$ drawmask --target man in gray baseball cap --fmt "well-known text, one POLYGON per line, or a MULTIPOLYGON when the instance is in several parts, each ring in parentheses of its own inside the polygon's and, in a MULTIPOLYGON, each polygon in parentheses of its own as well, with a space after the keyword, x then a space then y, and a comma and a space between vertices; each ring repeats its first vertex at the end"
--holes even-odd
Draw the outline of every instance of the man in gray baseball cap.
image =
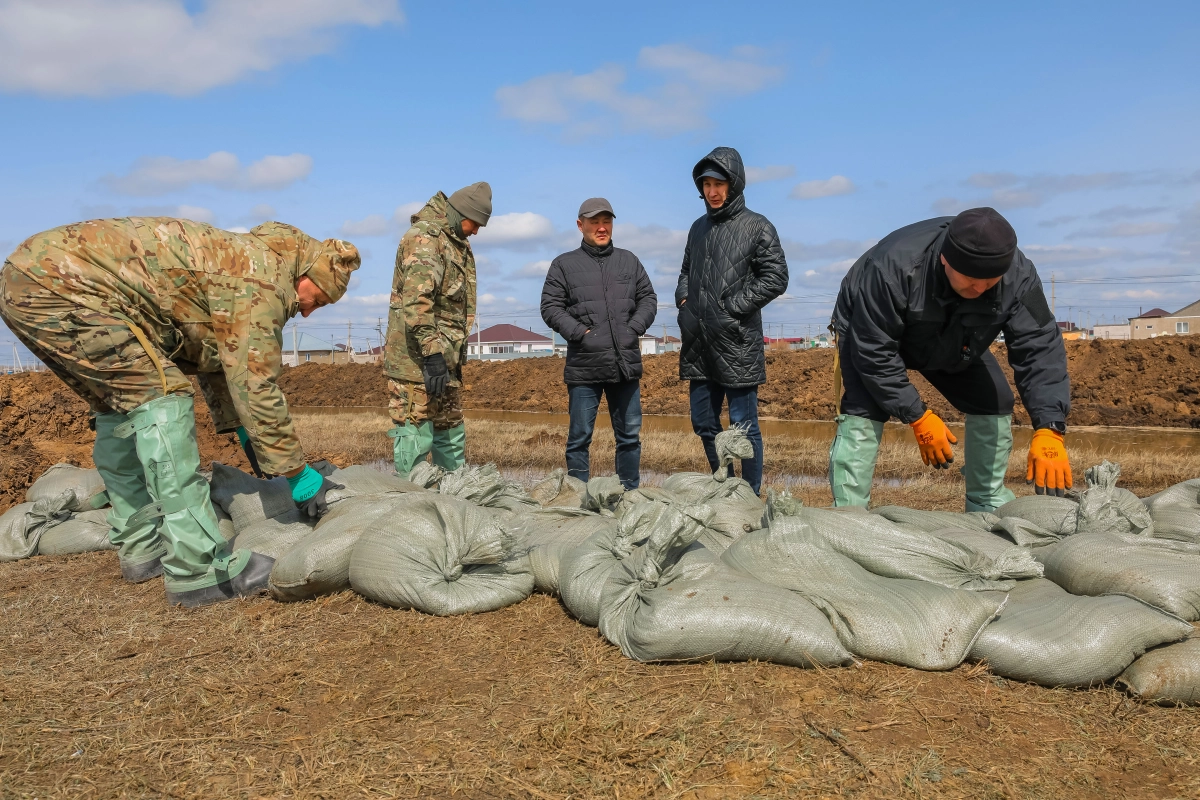
POLYGON ((610 202, 597 196, 581 203, 576 222, 583 238, 580 248, 558 256, 549 267, 541 298, 541 313, 545 322, 569 342, 563 376, 568 388, 570 422, 566 451, 568 474, 586 482, 590 476, 589 450, 601 396, 606 396, 616 444, 616 472, 626 490, 638 487, 640 479, 640 380, 642 369, 640 336, 654 323, 658 300, 646 271, 632 252, 613 247, 612 232, 615 215, 610 202))

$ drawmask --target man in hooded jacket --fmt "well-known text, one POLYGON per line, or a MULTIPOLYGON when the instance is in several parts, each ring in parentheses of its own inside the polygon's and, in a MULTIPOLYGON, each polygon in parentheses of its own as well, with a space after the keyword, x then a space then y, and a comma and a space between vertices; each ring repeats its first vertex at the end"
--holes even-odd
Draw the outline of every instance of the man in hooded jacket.
POLYGON ((757 413, 757 387, 766 382, 765 359, 761 309, 785 291, 788 283, 787 266, 776 229, 765 217, 745 207, 745 172, 740 154, 734 148, 718 147, 695 165, 691 176, 706 205, 706 213, 691 225, 675 294, 681 334, 680 379, 690 381, 690 410, 693 429, 700 438, 714 473, 719 467, 714 438, 721 432, 721 409, 727 399, 731 424, 744 427, 754 449, 754 458, 742 460, 742 476, 757 492, 761 488, 763 448, 757 413))
POLYGON ((431 452, 434 465, 451 471, 465 463, 465 429, 461 402, 462 370, 469 330, 474 323, 476 304, 476 265, 468 239, 488 224, 492 209, 492 195, 489 183, 479 182, 456 191, 449 197, 440 191, 414 216, 398 247, 390 304, 384 371, 389 379, 389 408, 394 427, 387 433, 393 440, 394 465, 398 474, 406 475, 431 452))
POLYGON ((912 426, 923 461, 934 468, 950 468, 956 439, 941 419, 925 406, 906 371, 918 370, 965 418, 966 511, 991 511, 1015 497, 1004 482, 1012 446, 1011 419, 1016 398, 989 347, 1002 331, 1016 384, 1035 429, 1028 456, 1027 477, 1037 492, 1063 495, 1073 482, 1063 438, 1071 400, 1064 343, 1034 266, 1017 247, 1017 236, 1008 221, 990 207, 911 224, 884 237, 852 266, 842 282, 831 325, 837 337, 843 387, 836 434, 830 450, 829 474, 835 506, 867 505, 884 423, 892 416, 912 426))
POLYGON ((340 240, 317 241, 292 226, 271 222, 239 235, 187 220, 154 217, 97 220, 64 226, 30 237, 9 257, 0 273, 0 316, 31 351, 91 406, 96 433, 94 460, 110 498, 110 540, 117 546, 123 577, 135 583, 163 574, 168 602, 193 607, 264 590, 274 560, 246 550, 231 551, 219 530, 197 447, 192 386, 186 375, 196 374, 218 433, 236 431, 255 470, 286 476, 297 506, 314 518, 324 513, 326 492, 335 485, 307 464, 278 381, 282 366, 282 328, 288 319, 339 300, 360 260, 355 246, 340 240))

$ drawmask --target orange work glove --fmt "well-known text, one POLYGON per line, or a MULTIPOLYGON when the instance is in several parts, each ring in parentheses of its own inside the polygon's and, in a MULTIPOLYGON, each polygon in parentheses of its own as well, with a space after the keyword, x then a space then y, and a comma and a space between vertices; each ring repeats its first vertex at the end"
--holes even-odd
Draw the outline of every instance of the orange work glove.
POLYGON ((948 469, 953 460, 953 451, 950 445, 958 442, 956 438, 939 416, 927 409, 921 418, 910 424, 914 431, 915 436, 924 463, 938 469, 948 469))
POLYGON ((1067 489, 1072 487, 1073 483, 1071 469, 1064 443, 1063 435, 1051 429, 1043 428, 1035 431, 1030 446, 1026 482, 1034 482, 1037 495, 1050 494, 1063 497, 1067 489))

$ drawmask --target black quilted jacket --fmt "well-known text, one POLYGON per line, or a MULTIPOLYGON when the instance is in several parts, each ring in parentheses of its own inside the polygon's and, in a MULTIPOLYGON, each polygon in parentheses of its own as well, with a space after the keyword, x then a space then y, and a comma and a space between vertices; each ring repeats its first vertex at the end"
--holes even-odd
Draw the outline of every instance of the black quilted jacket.
POLYGON ((681 333, 680 376, 682 380, 709 380, 728 387, 747 387, 765 384, 766 378, 761 308, 784 292, 789 282, 785 257, 775 228, 766 218, 744 207, 745 170, 739 153, 734 148, 718 147, 693 167, 693 180, 700 189, 699 175, 714 165, 730 178, 729 195, 721 209, 710 209, 691 225, 675 295, 681 333))
POLYGON ((558 256, 549 268, 543 290, 540 308, 543 320, 568 341, 563 380, 568 384, 589 384, 612 383, 639 379, 643 371, 638 337, 652 325, 657 311, 657 296, 642 264, 632 252, 609 245, 603 248, 593 247, 584 242, 580 248, 558 256))

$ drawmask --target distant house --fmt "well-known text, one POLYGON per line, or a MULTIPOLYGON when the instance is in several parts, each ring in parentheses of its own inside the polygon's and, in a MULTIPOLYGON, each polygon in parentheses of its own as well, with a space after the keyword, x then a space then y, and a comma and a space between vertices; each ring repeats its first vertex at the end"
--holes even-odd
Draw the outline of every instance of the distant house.
POLYGON ((468 342, 468 356, 485 359, 492 358, 508 358, 526 356, 549 356, 554 354, 555 348, 551 338, 510 324, 497 324, 470 335, 468 342))
POLYGON ((1131 339, 1144 339, 1155 338, 1167 331, 1168 326, 1161 318, 1168 317, 1170 313, 1160 308, 1155 308, 1130 319, 1131 339))
POLYGON ((284 333, 283 363, 287 366, 294 366, 305 363, 312 363, 329 364, 334 362, 334 353, 341 355, 341 345, 336 347, 332 342, 319 339, 307 333, 300 332, 294 336, 289 332, 284 333))
POLYGON ((1092 338, 1099 339, 1126 340, 1131 339, 1131 327, 1129 323, 1122 324, 1097 324, 1093 326, 1093 334, 1092 338))
POLYGON ((1186 335, 1194 333, 1200 333, 1200 299, 1173 313, 1161 318, 1161 324, 1165 327, 1158 335, 1186 335))

